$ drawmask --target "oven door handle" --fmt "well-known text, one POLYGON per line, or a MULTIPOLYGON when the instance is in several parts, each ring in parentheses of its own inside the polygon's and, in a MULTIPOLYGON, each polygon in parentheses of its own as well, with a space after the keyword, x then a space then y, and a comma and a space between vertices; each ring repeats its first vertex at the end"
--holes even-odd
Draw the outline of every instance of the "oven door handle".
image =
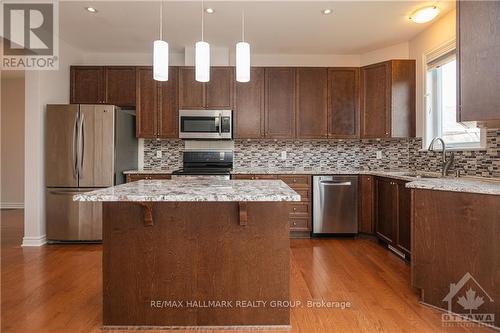
POLYGON ((222 136, 222 115, 223 114, 219 113, 218 118, 218 124, 219 136, 222 136))

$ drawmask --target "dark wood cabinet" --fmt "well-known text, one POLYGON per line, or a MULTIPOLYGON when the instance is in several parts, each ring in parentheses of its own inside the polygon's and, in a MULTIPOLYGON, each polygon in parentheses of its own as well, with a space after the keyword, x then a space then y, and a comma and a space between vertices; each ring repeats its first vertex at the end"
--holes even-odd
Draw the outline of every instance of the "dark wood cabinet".
POLYGON ((328 70, 325 68, 296 68, 296 137, 305 139, 326 138, 328 135, 328 127, 327 86, 328 70))
POLYGON ((158 97, 156 81, 153 78, 152 67, 138 67, 136 73, 136 87, 137 91, 136 96, 137 99, 136 104, 136 136, 139 138, 156 138, 157 132, 157 122, 158 118, 157 114, 158 106, 158 97))
POLYGON ((359 195, 358 216, 359 233, 374 234, 374 210, 375 182, 373 176, 365 175, 359 175, 359 195))
POLYGON ((177 91, 177 74, 178 69, 175 67, 170 67, 169 72, 169 80, 164 82, 154 81, 151 67, 138 67, 136 74, 136 87, 137 91, 136 95, 137 99, 136 106, 136 136, 140 138, 178 138, 178 114, 177 91))
POLYGON ((234 137, 242 139, 251 138, 260 138, 264 137, 264 68, 253 67, 251 70, 251 78, 250 82, 242 83, 235 81, 234 92, 234 111, 233 115, 234 131, 234 137))
POLYGON ((105 79, 104 75, 105 69, 101 66, 70 66, 70 103, 77 104, 77 103, 88 104, 96 104, 105 103, 105 79))
POLYGON ((205 108, 209 109, 232 109, 232 96, 234 76, 234 69, 231 67, 211 67, 210 74, 210 81, 205 84, 206 96, 205 108))
POLYGON ((458 93, 458 121, 481 121, 500 120, 500 67, 499 63, 500 55, 500 1, 457 1, 458 77, 459 88, 458 93))
POLYGON ((182 109, 232 109, 233 67, 212 67, 210 70, 210 81, 206 83, 197 82, 195 79, 195 67, 181 67, 179 70, 179 107, 182 109))
POLYGON ((93 104, 111 104, 123 107, 131 107, 135 106, 136 100, 136 78, 136 66, 71 66, 70 71, 70 103, 93 104))
POLYGON ((136 67, 132 66, 110 66, 105 68, 105 86, 106 96, 105 101, 106 103, 123 107, 133 107, 136 103, 136 67))
POLYGON ((265 68, 265 136, 269 138, 275 138, 286 139, 295 137, 295 68, 283 67, 265 68))
POLYGON ((169 81, 157 82, 158 88, 158 118, 157 123, 158 129, 157 138, 178 138, 178 128, 179 124, 178 113, 178 68, 170 66, 169 71, 169 81))
POLYGON ((365 138, 406 137, 415 137, 415 60, 392 60, 367 66, 361 68, 360 79, 361 104, 360 113, 360 137, 365 138))
POLYGON ((356 138, 359 134, 359 68, 328 68, 328 137, 333 138, 356 138))
POLYGON ((130 174, 126 174, 126 181, 127 183, 140 180, 166 180, 171 179, 171 175, 169 174, 162 174, 154 173, 150 174, 140 173, 135 173, 130 174))
POLYGON ((205 105, 205 94, 204 83, 198 82, 195 79, 195 67, 179 67, 179 109, 203 109, 205 105))
POLYGON ((392 179, 377 177, 376 180, 375 220, 376 222, 375 227, 376 235, 395 252, 406 260, 410 260, 411 246, 411 191, 405 187, 406 182, 392 179))

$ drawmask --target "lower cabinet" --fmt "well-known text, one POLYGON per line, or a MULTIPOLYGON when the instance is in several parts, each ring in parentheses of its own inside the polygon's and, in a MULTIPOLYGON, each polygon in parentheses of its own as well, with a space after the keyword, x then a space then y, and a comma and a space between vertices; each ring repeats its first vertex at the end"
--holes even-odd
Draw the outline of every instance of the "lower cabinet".
POLYGON ((290 213, 289 215, 290 231, 297 234, 301 233, 308 234, 312 229, 312 223, 311 187, 312 179, 311 175, 255 175, 257 174, 250 175, 244 174, 246 175, 233 175, 232 178, 235 179, 260 180, 265 180, 280 179, 297 192, 301 197, 301 202, 294 202, 290 204, 290 213))
POLYGON ((127 174, 126 177, 126 181, 127 183, 136 181, 141 180, 156 180, 167 179, 171 179, 171 175, 169 174, 150 174, 138 173, 136 174, 127 174))
POLYGON ((411 199, 410 190, 405 187, 406 182, 387 178, 377 177, 375 183, 375 233, 380 240, 385 243, 395 252, 405 259, 410 261, 411 242, 410 225, 411 199))

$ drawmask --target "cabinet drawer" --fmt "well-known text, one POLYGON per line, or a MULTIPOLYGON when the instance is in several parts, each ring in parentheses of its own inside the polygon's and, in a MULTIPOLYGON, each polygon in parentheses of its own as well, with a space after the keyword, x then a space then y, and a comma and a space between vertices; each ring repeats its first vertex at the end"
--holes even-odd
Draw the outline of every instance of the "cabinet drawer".
POLYGON ((308 218, 290 218, 289 220, 290 226, 290 230, 293 231, 306 231, 310 230, 309 227, 309 223, 310 219, 308 218))
POLYGON ((141 180, 156 180, 167 179, 171 179, 171 175, 169 174, 128 174, 127 177, 127 182, 131 182, 141 180))
POLYGON ((304 202, 309 202, 311 195, 310 197, 311 190, 307 188, 294 188, 294 191, 298 193, 301 197, 301 201, 304 202))
POLYGON ((307 203, 294 203, 289 206, 291 206, 290 211, 291 214, 308 214, 309 217, 310 215, 310 204, 306 202, 307 203))
POLYGON ((311 176, 307 175, 281 175, 277 177, 285 182, 288 185, 293 188, 300 187, 309 187, 311 183, 311 176))

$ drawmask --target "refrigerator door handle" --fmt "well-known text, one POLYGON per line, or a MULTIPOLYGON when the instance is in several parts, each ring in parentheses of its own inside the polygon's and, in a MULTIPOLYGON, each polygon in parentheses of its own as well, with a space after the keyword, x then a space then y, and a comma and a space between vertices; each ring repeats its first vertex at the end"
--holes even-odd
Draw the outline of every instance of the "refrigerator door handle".
POLYGON ((75 117, 73 129, 73 140, 72 145, 73 165, 73 175, 75 179, 77 179, 79 175, 78 174, 78 146, 77 139, 79 116, 78 111, 75 115, 75 117))
POLYGON ((84 155, 85 139, 84 130, 85 120, 84 113, 81 113, 79 128, 79 139, 78 156, 79 162, 78 171, 79 175, 83 174, 83 169, 84 165, 83 160, 84 162, 84 155))

